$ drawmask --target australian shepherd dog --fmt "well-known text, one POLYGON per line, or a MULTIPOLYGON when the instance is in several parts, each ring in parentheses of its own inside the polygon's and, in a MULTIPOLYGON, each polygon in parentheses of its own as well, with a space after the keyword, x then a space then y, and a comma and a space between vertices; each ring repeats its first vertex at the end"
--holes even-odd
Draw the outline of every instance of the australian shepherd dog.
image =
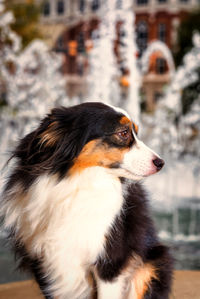
POLYGON ((14 152, 15 164, 3 192, 3 198, 1 204, 1 214, 4 218, 4 227, 9 233, 9 237, 13 242, 15 252, 19 259, 20 266, 32 272, 45 298, 74 299, 92 298, 105 299, 165 299, 169 297, 172 277, 173 260, 167 247, 161 244, 157 236, 149 211, 147 196, 139 181, 148 176, 158 172, 164 166, 164 161, 154 152, 138 139, 137 134, 138 128, 127 113, 122 109, 96 102, 88 102, 68 108, 62 107, 53 109, 41 122, 38 128, 23 138, 14 152))

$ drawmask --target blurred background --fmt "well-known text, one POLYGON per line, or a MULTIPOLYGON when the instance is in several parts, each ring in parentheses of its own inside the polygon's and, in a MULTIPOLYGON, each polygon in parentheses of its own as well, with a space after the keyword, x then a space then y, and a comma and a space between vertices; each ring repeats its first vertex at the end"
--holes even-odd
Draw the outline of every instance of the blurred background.
MULTIPOLYGON (((139 137, 165 159, 166 164, 162 172, 147 179, 144 183, 151 197, 152 212, 159 235, 163 242, 170 245, 176 261, 176 269, 200 270, 200 93, 200 0, 44 0, 12 0, 6 1, 0 0, 0 189, 10 169, 5 164, 18 140, 37 126, 39 120, 55 106, 61 105, 68 106, 88 101, 100 101, 126 109, 139 126, 139 137)), ((5 242, 6 233, 0 226, 0 283, 21 280, 27 278, 14 271, 15 267, 14 258, 5 242)))

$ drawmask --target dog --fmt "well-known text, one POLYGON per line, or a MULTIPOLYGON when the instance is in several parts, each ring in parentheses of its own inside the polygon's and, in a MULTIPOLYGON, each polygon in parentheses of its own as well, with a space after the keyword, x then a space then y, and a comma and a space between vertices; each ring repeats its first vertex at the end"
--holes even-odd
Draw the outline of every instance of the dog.
POLYGON ((173 261, 169 249, 160 243, 150 215, 147 196, 139 181, 148 176, 158 172, 164 166, 164 161, 154 152, 138 139, 138 127, 124 110, 98 102, 89 102, 67 108, 65 107, 54 108, 41 122, 38 128, 24 137, 16 148, 12 157, 16 162, 4 188, 0 214, 4 216, 4 227, 9 233, 9 239, 12 241, 15 253, 19 260, 19 267, 29 270, 34 276, 45 298, 74 299, 92 298, 105 299, 140 299, 144 298, 165 299, 169 296, 172 281, 173 261))

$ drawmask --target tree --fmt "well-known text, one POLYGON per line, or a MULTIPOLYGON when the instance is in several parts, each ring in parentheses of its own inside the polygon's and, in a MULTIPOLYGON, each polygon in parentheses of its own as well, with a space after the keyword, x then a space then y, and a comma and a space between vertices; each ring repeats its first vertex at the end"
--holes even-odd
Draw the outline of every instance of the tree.
POLYGON ((12 24, 11 27, 22 39, 22 45, 24 49, 32 40, 39 38, 43 38, 38 26, 41 8, 39 4, 35 4, 33 0, 28 1, 24 2, 18 3, 17 4, 15 0, 9 0, 11 1, 6 1, 6 6, 7 10, 11 10, 13 12, 15 20, 12 24))
POLYGON ((186 114, 190 109, 192 104, 197 100, 199 101, 200 87, 200 69, 199 67, 196 71, 196 73, 198 76, 198 80, 187 87, 188 88, 183 89, 182 98, 182 110, 183 114, 186 114))
POLYGON ((196 31, 200 31, 200 9, 198 9, 188 14, 181 22, 178 29, 177 36, 177 48, 175 52, 173 53, 176 65, 177 66, 179 66, 182 62, 182 60, 185 54, 189 52, 193 46, 193 40, 192 42, 193 33, 196 31))
MULTIPOLYGON (((193 36, 195 32, 200 32, 200 7, 199 9, 192 12, 187 15, 180 24, 178 31, 177 46, 177 50, 178 51, 174 52, 174 57, 176 65, 178 66, 182 64, 183 58, 186 54, 190 52, 193 47, 193 36)), ((181 101, 182 103, 182 113, 185 114, 190 110, 191 106, 195 101, 198 97, 198 94, 200 90, 200 68, 197 68, 196 71, 197 77, 194 83, 193 81, 188 87, 187 85, 182 91, 181 101)), ((198 55, 196 59, 199 59, 198 55)))

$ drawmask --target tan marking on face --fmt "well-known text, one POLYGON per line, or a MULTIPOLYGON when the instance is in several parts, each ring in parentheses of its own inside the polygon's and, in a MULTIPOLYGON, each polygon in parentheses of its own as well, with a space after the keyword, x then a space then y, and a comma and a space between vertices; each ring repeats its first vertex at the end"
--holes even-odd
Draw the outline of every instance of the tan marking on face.
POLYGON ((58 140, 58 135, 59 135, 56 129, 55 130, 56 126, 56 122, 52 122, 48 127, 47 130, 40 135, 41 141, 40 143, 43 145, 44 144, 47 146, 51 146, 55 145, 55 144, 58 140))
POLYGON ((69 173, 72 174, 76 172, 80 172, 86 168, 95 166, 110 167, 110 165, 122 161, 125 153, 129 150, 126 148, 109 147, 106 143, 103 143, 100 139, 96 139, 87 143, 83 148, 81 152, 77 158, 75 159, 73 167, 71 168, 69 173))
POLYGON ((133 128, 134 127, 135 132, 138 133, 138 125, 135 123, 130 121, 132 120, 129 119, 125 116, 123 116, 120 120, 120 124, 124 125, 128 125, 130 128, 131 131, 133 128))
POLYGON ((120 120, 120 124, 123 125, 128 125, 132 131, 132 123, 130 119, 125 116, 123 116, 120 120))

